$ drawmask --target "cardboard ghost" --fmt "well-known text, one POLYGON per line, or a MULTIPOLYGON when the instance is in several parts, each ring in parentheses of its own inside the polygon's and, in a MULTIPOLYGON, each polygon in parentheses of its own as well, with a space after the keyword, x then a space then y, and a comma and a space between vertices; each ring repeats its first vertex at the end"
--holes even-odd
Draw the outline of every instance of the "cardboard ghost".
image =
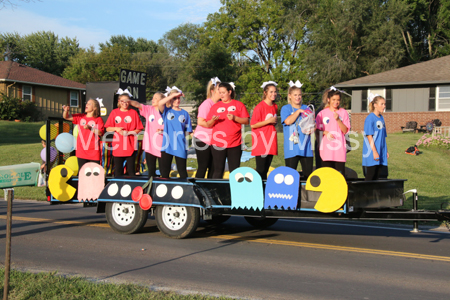
POLYGON ((229 179, 231 194, 231 208, 251 209, 256 210, 262 210, 264 203, 264 199, 263 186, 261 177, 254 169, 247 167, 241 167, 236 169, 229 175, 229 179))
POLYGON ((265 200, 264 209, 287 209, 296 210, 297 208, 299 191, 300 177, 299 173, 294 169, 282 166, 275 169, 270 173, 266 183, 265 196, 265 200))
POLYGON ((103 190, 105 186, 105 172, 102 166, 98 164, 90 162, 83 165, 83 166, 79 172, 78 193, 78 198, 79 202, 85 201, 96 200, 99 196, 103 190))

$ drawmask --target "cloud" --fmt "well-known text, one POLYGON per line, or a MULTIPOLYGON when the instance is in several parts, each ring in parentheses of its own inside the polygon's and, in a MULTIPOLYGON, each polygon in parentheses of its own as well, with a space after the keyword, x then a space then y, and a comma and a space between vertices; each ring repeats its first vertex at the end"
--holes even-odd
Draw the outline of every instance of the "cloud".
POLYGON ((2 21, 0 24, 0 32, 4 33, 9 32, 17 32, 22 35, 26 35, 38 31, 52 31, 60 37, 68 37, 72 38, 76 37, 81 47, 89 47, 91 44, 97 48, 99 42, 108 40, 111 35, 107 30, 100 28, 85 28, 72 24, 76 22, 79 23, 88 24, 87 20, 82 18, 69 18, 64 20, 56 18, 50 18, 27 11, 19 9, 12 10, 0 10, 0 18, 2 21))

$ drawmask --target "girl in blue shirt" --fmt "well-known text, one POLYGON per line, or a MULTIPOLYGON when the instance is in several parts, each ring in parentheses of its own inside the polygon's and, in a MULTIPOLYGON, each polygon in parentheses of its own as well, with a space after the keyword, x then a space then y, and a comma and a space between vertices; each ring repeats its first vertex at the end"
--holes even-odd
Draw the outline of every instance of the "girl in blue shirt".
POLYGON ((187 168, 186 164, 188 147, 185 134, 193 132, 190 117, 188 112, 180 108, 180 98, 183 96, 182 91, 173 86, 168 93, 167 97, 159 101, 158 107, 162 117, 164 126, 162 147, 161 152, 161 161, 160 172, 162 178, 169 178, 173 157, 175 157, 177 168, 180 178, 187 178, 187 168))
POLYGON ((311 144, 311 134, 304 134, 299 125, 302 118, 302 114, 309 109, 307 105, 302 104, 302 98, 301 83, 297 81, 295 84, 291 82, 288 92, 288 104, 282 107, 280 113, 284 136, 284 153, 286 166, 297 170, 298 163, 300 162, 302 167, 302 175, 307 179, 312 172, 313 166, 313 152, 311 144))
POLYGON ((382 115, 386 106, 386 101, 382 96, 376 95, 369 95, 369 110, 371 113, 366 117, 364 125, 364 135, 363 154, 362 163, 363 167, 366 167, 366 172, 365 179, 366 181, 379 179, 382 165, 387 166, 389 155, 386 142, 386 128, 384 119, 382 115))

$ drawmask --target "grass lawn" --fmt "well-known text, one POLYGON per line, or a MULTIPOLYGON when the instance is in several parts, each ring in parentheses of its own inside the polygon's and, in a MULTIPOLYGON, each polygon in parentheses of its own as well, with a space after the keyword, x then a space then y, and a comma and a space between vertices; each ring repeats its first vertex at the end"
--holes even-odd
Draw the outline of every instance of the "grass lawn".
MULTIPOLYGON (((439 209, 442 202, 449 201, 450 189, 448 182, 450 175, 450 151, 436 148, 419 148, 423 153, 418 156, 407 155, 403 152, 410 146, 414 145, 422 134, 405 133, 389 134, 387 140, 390 155, 389 164, 389 178, 400 178, 409 180, 405 183, 405 191, 414 188, 418 189, 419 199, 419 207, 426 209, 439 209)), ((40 153, 42 149, 38 132, 44 122, 32 123, 0 121, 0 131, 4 134, 0 140, 0 166, 34 162, 41 162, 40 153)), ((358 173, 359 177, 363 177, 361 163, 363 138, 360 133, 358 136, 352 136, 361 146, 348 154, 346 166, 353 169, 358 173)), ((29 187, 20 187, 15 189, 15 198, 24 199, 46 200, 45 193, 45 188, 29 187)), ((279 155, 273 158, 272 167, 284 166, 283 145, 283 136, 280 132, 278 135, 279 155)), ((253 159, 241 165, 255 168, 255 160, 253 159)), ((197 167, 196 160, 188 159, 188 166, 197 167)), ((251 147, 251 135, 247 135, 246 140, 247 146, 251 147)), ((406 206, 411 207, 412 197, 410 193, 406 206)))
MULTIPOLYGON (((37 274, 26 272, 22 272, 11 270, 9 294, 9 299, 31 299, 36 300, 59 299, 89 299, 93 300, 128 299, 156 299, 191 300, 228 299, 223 297, 219 298, 199 295, 182 295, 172 292, 152 291, 147 287, 129 284, 95 283, 82 278, 58 276, 53 273, 41 273, 37 274)), ((2 284, 0 290, 1 295, 3 295, 4 269, 0 268, 0 280, 2 284)))

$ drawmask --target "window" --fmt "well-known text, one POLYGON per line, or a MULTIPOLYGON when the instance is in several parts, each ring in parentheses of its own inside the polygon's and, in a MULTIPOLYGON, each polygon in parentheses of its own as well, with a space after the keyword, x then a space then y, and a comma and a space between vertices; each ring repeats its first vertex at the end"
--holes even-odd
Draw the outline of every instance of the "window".
POLYGON ((71 91, 70 94, 70 106, 73 107, 78 107, 79 105, 79 93, 76 91, 71 91))
POLYGON ((388 111, 392 111, 392 90, 390 89, 386 89, 385 92, 386 107, 385 110, 388 111))
POLYGON ((439 111, 450 111, 450 86, 438 86, 437 88, 437 92, 438 98, 436 102, 436 110, 439 111))
POLYGON ((362 90, 362 97, 361 108, 361 112, 367 112, 367 99, 368 95, 367 94, 367 90, 362 90))
POLYGON ((430 87, 429 92, 429 106, 428 110, 431 111, 436 111, 436 88, 434 87, 430 87))
POLYGON ((27 85, 23 85, 22 90, 22 100, 25 101, 31 101, 32 99, 32 87, 27 85))

